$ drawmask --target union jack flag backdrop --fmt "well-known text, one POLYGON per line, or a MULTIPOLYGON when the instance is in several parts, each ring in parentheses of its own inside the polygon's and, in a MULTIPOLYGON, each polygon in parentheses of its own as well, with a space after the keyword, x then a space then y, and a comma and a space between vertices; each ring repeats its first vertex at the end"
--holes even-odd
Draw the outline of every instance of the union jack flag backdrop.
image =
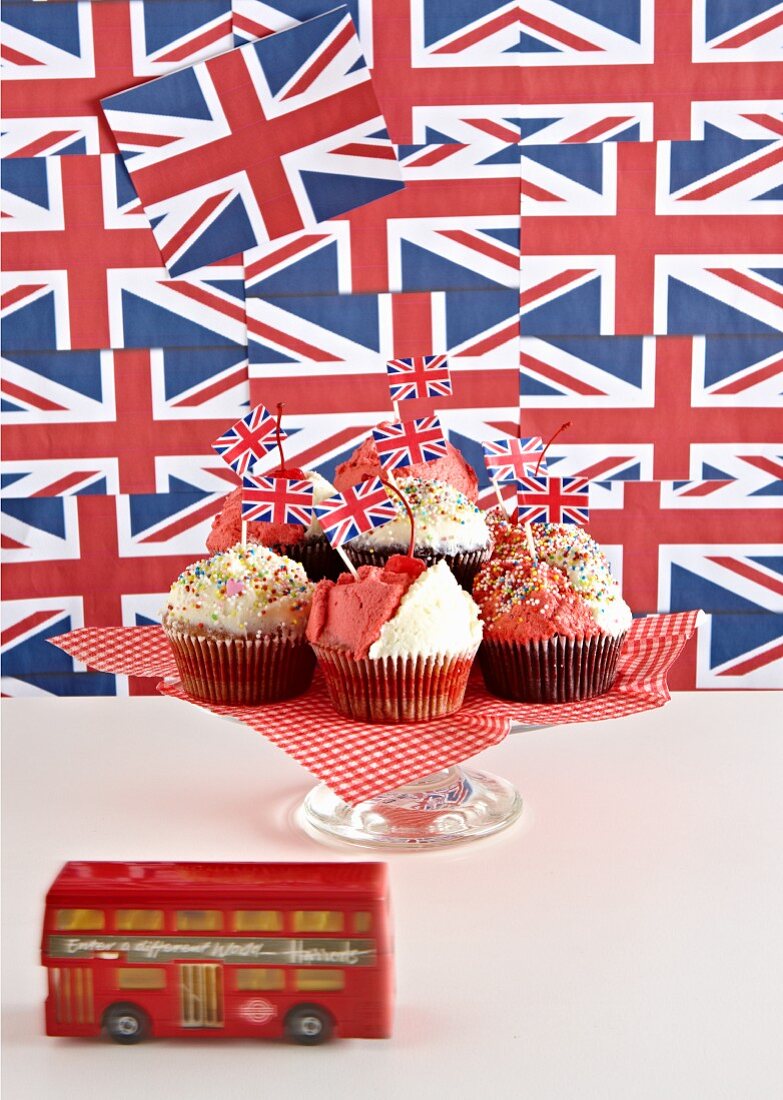
MULTIPOLYGON (((342 6, 321 0, 7 0, 2 8, 4 277, 0 415, 2 419, 3 689, 6 694, 121 694, 153 691, 153 682, 89 672, 45 640, 75 626, 155 623, 170 583, 182 567, 203 554, 212 518, 241 479, 210 445, 260 403, 285 402, 286 462, 330 476, 375 426, 394 419, 388 363, 447 356, 451 387, 405 395, 404 420, 435 417, 479 475, 479 504, 498 502, 484 462, 484 441, 557 437, 546 453, 548 484, 587 486, 588 528, 606 549, 636 613, 703 607, 712 617, 673 672, 676 688, 783 687, 783 68, 783 11, 779 0, 460 0, 353 0, 342 6), (244 125, 265 129, 266 145, 231 136, 244 125), (226 91, 224 76, 245 87, 239 98, 226 91)), ((280 457, 269 450, 252 472, 268 476, 280 457)))

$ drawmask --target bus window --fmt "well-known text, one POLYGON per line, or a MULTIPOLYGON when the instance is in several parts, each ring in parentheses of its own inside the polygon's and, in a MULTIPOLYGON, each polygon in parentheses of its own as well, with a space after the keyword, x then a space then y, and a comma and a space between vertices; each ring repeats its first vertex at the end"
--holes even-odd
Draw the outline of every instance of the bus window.
POLYGON ((243 968, 236 971, 236 991, 260 991, 281 990, 285 989, 285 977, 283 969, 255 968, 243 968))
POLYGON ((145 990, 164 989, 166 985, 166 971, 161 968, 133 967, 131 968, 117 968, 116 973, 116 980, 117 988, 125 990, 145 990))
POLYGON ((353 917, 353 929, 355 934, 365 934, 370 932, 371 928, 371 914, 368 912, 356 912, 353 917))
POLYGON ((176 927, 178 931, 193 931, 200 932, 221 930, 223 925, 221 912, 216 910, 187 910, 176 912, 176 927))
POLYGON ((163 911, 159 910, 131 909, 122 909, 116 911, 115 924, 116 930, 123 931, 134 931, 138 930, 151 931, 162 930, 164 925, 163 911))
POLYGON ((56 911, 56 929, 61 930, 74 930, 101 929, 105 928, 105 915, 102 910, 90 909, 61 909, 56 911))
POLYGON ((309 969, 295 971, 295 986, 298 991, 338 991, 344 989, 345 979, 345 973, 341 970, 309 969))
POLYGON ((277 911, 257 910, 236 911, 233 915, 233 930, 239 932, 257 931, 262 932, 275 932, 282 931, 283 925, 282 913, 277 911))
POLYGON ((344 916, 342 912, 334 911, 293 911, 293 927, 295 932, 302 933, 333 932, 343 932, 344 916))

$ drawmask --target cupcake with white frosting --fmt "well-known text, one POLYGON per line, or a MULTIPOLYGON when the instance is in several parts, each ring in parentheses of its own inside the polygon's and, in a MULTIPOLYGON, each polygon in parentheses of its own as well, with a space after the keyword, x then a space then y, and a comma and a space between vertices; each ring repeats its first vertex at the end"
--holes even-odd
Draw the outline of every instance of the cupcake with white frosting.
MULTIPOLYGON (((490 534, 482 511, 466 496, 453 486, 445 482, 417 477, 399 477, 395 479, 412 512, 415 526, 413 555, 430 566, 441 560, 446 562, 459 583, 469 591, 475 574, 491 552, 490 534)), ((403 504, 393 492, 386 488, 398 512, 395 519, 357 537, 344 547, 354 565, 383 565, 391 556, 404 553, 408 548, 411 530, 410 519, 403 504)))
POLYGON ((306 634, 318 658, 334 708, 346 716, 369 722, 421 722, 455 712, 461 706, 471 668, 483 634, 477 606, 470 595, 460 587, 444 560, 428 568, 420 559, 395 554, 382 566, 361 566, 356 577, 344 572, 336 583, 326 580, 317 584, 306 634))
POLYGON ((212 703, 253 705, 290 698, 308 689, 315 661, 304 636, 314 588, 301 564, 256 544, 243 547, 239 544, 191 565, 173 583, 161 618, 174 654, 184 689, 195 698, 212 703))

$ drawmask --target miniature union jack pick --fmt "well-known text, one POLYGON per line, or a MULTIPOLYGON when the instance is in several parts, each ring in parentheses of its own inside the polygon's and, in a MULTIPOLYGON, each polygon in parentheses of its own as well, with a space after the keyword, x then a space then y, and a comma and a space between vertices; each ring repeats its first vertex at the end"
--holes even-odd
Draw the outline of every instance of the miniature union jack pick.
MULTIPOLYGON (((276 432, 277 426, 276 418, 260 403, 248 414, 234 424, 212 443, 212 447, 237 474, 243 476, 252 464, 275 447, 277 436, 276 432)), ((286 432, 280 431, 280 438, 286 438, 286 432)))
POLYGON ((589 517, 589 480, 584 478, 528 477, 517 482, 518 522, 540 522, 586 524, 589 517))
POLYGON ((448 450, 440 421, 437 415, 408 421, 387 422, 373 429, 376 450, 382 467, 390 470, 447 456, 448 450))
POLYGON ((335 548, 365 532, 381 526, 397 517, 397 510, 380 479, 372 478, 355 486, 346 488, 343 493, 338 493, 315 505, 315 511, 324 532, 331 545, 335 548))
POLYGON ((506 439, 483 441, 484 462, 491 479, 497 482, 522 479, 535 476, 538 469, 546 469, 546 459, 541 459, 540 468, 538 464, 544 448, 543 441, 539 436, 523 439, 510 437, 506 439))
POLYGON ((241 519, 249 521, 266 522, 270 523, 310 525, 312 518, 313 496, 313 485, 309 480, 244 475, 243 480, 241 519))
POLYGON ((388 362, 386 367, 389 378, 390 397, 394 401, 451 396, 453 391, 447 357, 443 355, 434 355, 397 359, 388 362))

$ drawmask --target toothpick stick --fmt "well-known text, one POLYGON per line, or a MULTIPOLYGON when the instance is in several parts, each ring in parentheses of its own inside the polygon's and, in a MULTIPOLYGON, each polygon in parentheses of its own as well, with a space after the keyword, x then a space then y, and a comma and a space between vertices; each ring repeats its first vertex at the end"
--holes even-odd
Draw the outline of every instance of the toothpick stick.
POLYGON ((534 563, 538 560, 533 537, 531 522, 527 521, 524 524, 525 535, 526 539, 527 547, 533 561, 534 563))
POLYGON ((491 479, 494 486, 498 502, 501 509, 508 518, 510 515, 505 505, 502 495, 499 483, 495 479, 491 479))
POLYGON ((399 401, 395 400, 392 402, 396 420, 399 421, 401 418, 399 408, 399 401))
POLYGON ((247 520, 242 519, 241 524, 241 545, 242 549, 245 549, 247 544, 247 526, 248 528, 247 520))
POLYGON ((358 579, 358 572, 341 546, 336 547, 338 553, 346 566, 355 579, 358 579))

